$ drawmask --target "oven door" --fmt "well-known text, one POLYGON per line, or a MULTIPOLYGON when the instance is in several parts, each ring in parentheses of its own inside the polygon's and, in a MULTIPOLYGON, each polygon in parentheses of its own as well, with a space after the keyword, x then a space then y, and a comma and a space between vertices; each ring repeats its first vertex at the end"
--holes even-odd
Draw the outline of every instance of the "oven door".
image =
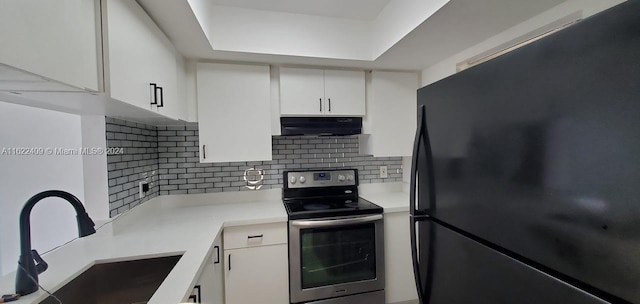
POLYGON ((376 215, 332 218, 306 220, 293 220, 289 222, 290 284, 291 303, 296 303, 348 295, 384 289, 384 239, 383 218, 381 214, 376 215))

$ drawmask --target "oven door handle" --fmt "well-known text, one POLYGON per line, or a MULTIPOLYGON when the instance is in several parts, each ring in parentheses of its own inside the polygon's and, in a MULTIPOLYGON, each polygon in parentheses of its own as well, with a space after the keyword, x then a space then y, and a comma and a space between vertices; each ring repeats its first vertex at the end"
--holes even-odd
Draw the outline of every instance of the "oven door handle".
POLYGON ((365 216, 357 217, 343 218, 339 218, 327 220, 294 220, 290 222, 292 226, 305 227, 323 227, 341 225, 347 225, 364 223, 377 221, 378 220, 382 220, 383 216, 379 214, 377 215, 365 216))

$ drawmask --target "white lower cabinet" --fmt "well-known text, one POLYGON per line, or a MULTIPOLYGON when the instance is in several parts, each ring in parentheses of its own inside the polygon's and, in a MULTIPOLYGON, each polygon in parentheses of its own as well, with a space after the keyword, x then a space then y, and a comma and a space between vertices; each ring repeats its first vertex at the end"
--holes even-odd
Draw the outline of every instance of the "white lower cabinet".
POLYGON ((225 294, 226 304, 240 304, 261 303, 284 304, 289 303, 288 282, 288 246, 283 244, 241 249, 225 250, 225 278, 226 290, 225 294))
POLYGON ((225 228, 224 235, 225 240, 224 261, 225 304, 251 304, 255 303, 288 304, 289 300, 288 252, 286 223, 276 223, 225 228))
POLYGON ((385 252, 385 268, 386 276, 385 280, 386 284, 385 289, 386 303, 393 303, 417 300, 418 296, 414 282, 414 276, 410 246, 409 216, 409 212, 399 212, 395 213, 384 213, 384 220, 385 252))
POLYGON ((208 259, 199 279, 198 279, 191 296, 188 300, 188 302, 207 304, 224 304, 224 268, 222 242, 222 238, 218 237, 214 242, 214 246, 213 251, 208 259))

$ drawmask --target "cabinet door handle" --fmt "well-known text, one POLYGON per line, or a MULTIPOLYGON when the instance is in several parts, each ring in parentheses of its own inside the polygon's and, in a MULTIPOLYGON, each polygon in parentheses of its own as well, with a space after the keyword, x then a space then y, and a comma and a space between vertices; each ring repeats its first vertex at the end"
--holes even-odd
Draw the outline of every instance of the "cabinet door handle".
POLYGON ((331 100, 332 99, 328 98, 328 111, 331 112, 331 100))
POLYGON ((197 303, 196 295, 192 295, 187 298, 191 301, 194 301, 190 303, 197 303))
POLYGON ((206 145, 203 144, 202 148, 203 150, 203 159, 206 159, 206 145))
MULTIPOLYGON (((163 93, 163 88, 161 87, 157 87, 157 90, 159 90, 160 101, 157 105, 158 109, 159 108, 164 106, 163 99, 164 94, 163 93)), ((156 97, 157 99, 157 94, 156 97)))
POLYGON ((197 291, 196 303, 202 303, 201 290, 201 286, 199 285, 195 285, 194 287, 197 291))
POLYGON ((231 256, 229 253, 228 258, 228 269, 230 272, 231 268, 231 256))
POLYGON ((214 264, 219 264, 220 262, 220 247, 218 246, 214 246, 214 248, 216 251, 216 261, 215 259, 214 264))
POLYGON ((259 234, 261 235, 256 235, 248 236, 248 239, 261 238, 263 237, 263 234, 259 234))
POLYGON ((320 112, 322 112, 322 98, 319 99, 320 112))
POLYGON ((156 83, 150 83, 150 96, 151 100, 150 104, 153 105, 157 105, 158 95, 157 88, 158 88, 156 83))

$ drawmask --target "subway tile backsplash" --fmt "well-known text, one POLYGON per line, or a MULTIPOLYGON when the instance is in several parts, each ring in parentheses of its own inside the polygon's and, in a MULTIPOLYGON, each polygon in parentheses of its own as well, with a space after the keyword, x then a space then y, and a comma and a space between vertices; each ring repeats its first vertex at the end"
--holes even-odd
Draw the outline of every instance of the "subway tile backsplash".
POLYGON ((157 185, 158 157, 157 127, 106 117, 106 136, 108 148, 123 148, 123 154, 111 155, 107 156, 110 213, 112 217, 158 195, 160 189, 157 185), (139 193, 139 181, 147 180, 150 184, 150 189, 146 196, 140 200, 139 193))
MULTIPOLYGON (((112 216, 127 210, 142 202, 137 199, 137 181, 135 191, 127 187, 127 196, 117 194, 124 191, 124 185, 130 186, 134 178, 140 178, 139 173, 157 169, 157 175, 152 183, 152 194, 143 199, 159 195, 188 194, 239 191, 249 191, 243 177, 245 170, 251 168, 265 171, 262 189, 282 188, 282 173, 287 170, 354 168, 359 170, 360 183, 377 183, 402 181, 402 157, 375 157, 359 154, 358 136, 316 137, 289 137, 276 136, 272 138, 273 160, 223 163, 199 163, 198 123, 191 123, 184 126, 167 126, 153 127, 107 118, 107 138, 109 147, 119 147, 118 143, 133 146, 150 146, 143 151, 133 150, 132 155, 137 155, 141 152, 152 152, 143 156, 150 161, 144 163, 143 170, 139 169, 141 162, 125 161, 115 158, 109 160, 110 195, 110 208, 112 216), (142 136, 139 143, 135 143, 135 136, 129 136, 134 142, 116 140, 116 134, 144 135, 132 133, 136 125, 136 131, 151 134, 142 136), (379 178, 379 168, 382 164, 388 167, 388 178, 383 179, 379 178), (128 178, 118 180, 117 175, 124 174, 125 169, 128 178), (155 145, 150 143, 155 135, 155 145), (134 191, 133 201, 129 198, 134 191), (113 187, 123 186, 122 190, 113 187)), ((129 154, 125 145, 125 155, 129 154)))

